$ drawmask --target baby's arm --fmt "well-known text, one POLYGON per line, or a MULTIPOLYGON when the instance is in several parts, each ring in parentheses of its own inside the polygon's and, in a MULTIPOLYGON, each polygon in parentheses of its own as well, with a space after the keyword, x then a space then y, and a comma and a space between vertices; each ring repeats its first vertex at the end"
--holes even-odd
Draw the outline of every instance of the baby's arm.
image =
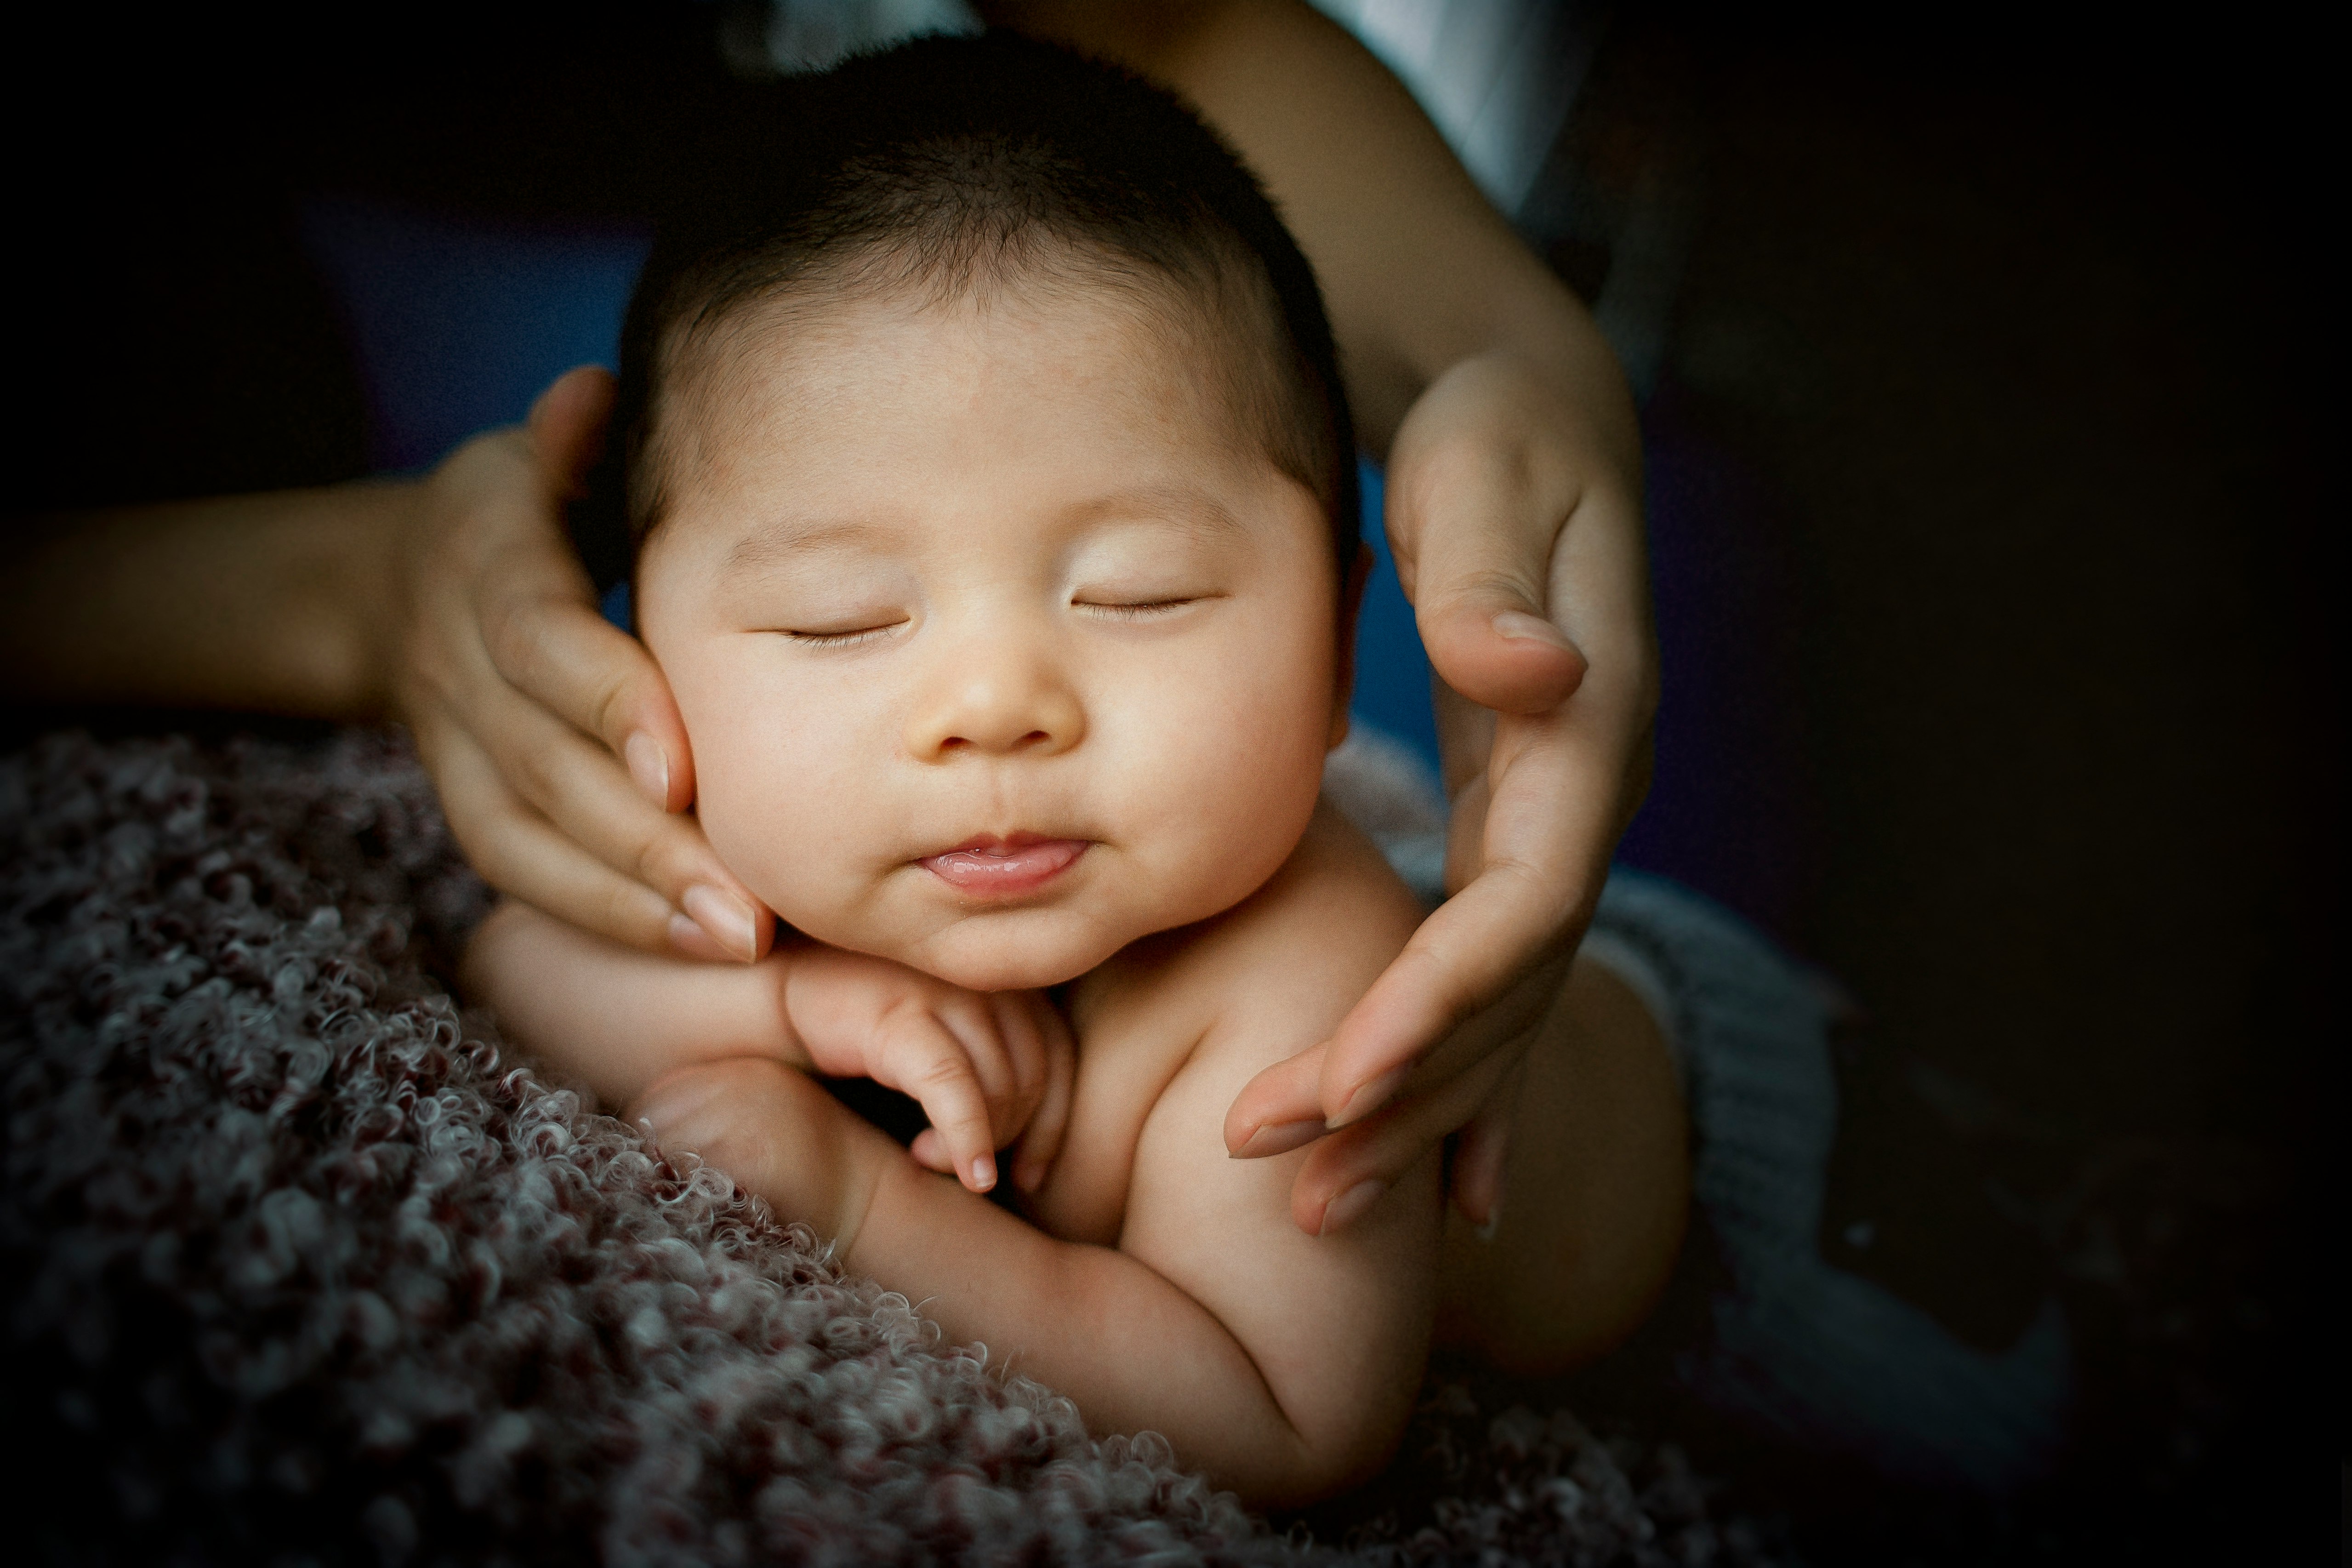
MULTIPOLYGON (((1431 1333, 1440 1199, 1433 1151, 1336 1236, 1307 1237, 1289 1219, 1289 1188, 1305 1152, 1246 1162, 1227 1157, 1221 1132, 1226 1109, 1242 1082, 1329 1027, 1408 935, 1419 911, 1401 888, 1349 872, 1270 901, 1285 906, 1202 940, 1138 1011, 1165 1027, 1171 1014, 1208 1032, 1154 1101, 1134 1142, 1117 1247, 1057 1238, 914 1167, 893 1145, 794 1076, 751 1061, 674 1075, 647 1097, 664 1146, 696 1150, 787 1214, 834 1237, 845 1267, 921 1302, 952 1341, 987 1344, 993 1359, 1074 1397, 1095 1431, 1159 1430, 1181 1459, 1262 1507, 1326 1496, 1372 1473, 1391 1451, 1416 1394, 1431 1333)), ((1150 1044, 1098 1025, 1087 1031, 1087 1056, 1150 1044)))
POLYGON ((755 965, 720 965, 671 958, 626 948, 509 900, 494 912, 469 942, 460 976, 467 998, 493 1008, 508 1038, 584 1082, 602 1103, 635 1119, 648 1087, 677 1070, 736 1058, 765 1058, 806 1072, 869 1078, 917 1098, 931 1122, 912 1151, 930 1169, 953 1172, 980 1192, 995 1184, 994 1150, 1021 1138, 1016 1180, 1033 1188, 1055 1152, 1067 1110, 1072 1056, 1066 1027, 1051 1005, 1034 992, 980 995, 887 961, 803 942, 784 943, 755 965))

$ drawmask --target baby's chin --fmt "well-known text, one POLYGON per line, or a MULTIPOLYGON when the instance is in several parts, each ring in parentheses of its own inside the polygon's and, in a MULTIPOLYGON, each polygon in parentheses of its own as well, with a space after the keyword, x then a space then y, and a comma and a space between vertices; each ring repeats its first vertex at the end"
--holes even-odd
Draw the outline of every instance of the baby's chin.
POLYGON ((925 932, 895 937, 868 930, 845 931, 835 936, 795 921, 800 929, 817 940, 887 958, 971 991, 987 992, 1041 989, 1071 981, 1101 965, 1142 932, 1109 932, 1069 910, 1046 909, 995 911, 966 916, 925 932))

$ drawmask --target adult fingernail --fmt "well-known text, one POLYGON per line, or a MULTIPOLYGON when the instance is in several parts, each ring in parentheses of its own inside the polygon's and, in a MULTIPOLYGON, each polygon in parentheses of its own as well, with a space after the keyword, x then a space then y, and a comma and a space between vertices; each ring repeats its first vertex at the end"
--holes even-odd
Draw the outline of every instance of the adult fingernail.
POLYGON ((724 950, 725 956, 746 963, 757 958, 756 927, 751 910, 740 899, 709 885, 689 886, 680 901, 685 912, 724 950))
POLYGON ((1499 1183, 1489 1203, 1486 1218, 1475 1227, 1475 1234, 1481 1241, 1491 1242, 1497 1234, 1503 1207, 1503 1194, 1499 1183))
POLYGON ((1310 1142, 1324 1134, 1325 1127, 1321 1120, 1308 1119, 1258 1126, 1237 1150, 1233 1151, 1232 1157, 1239 1159, 1263 1158, 1284 1153, 1310 1142))
POLYGON ((992 1157, 983 1155, 973 1159, 971 1167, 971 1184, 973 1191, 982 1193, 992 1190, 996 1184, 997 1178, 996 1167, 992 1157))
POLYGON ((666 749, 649 734, 639 731, 629 736, 624 746, 624 758, 634 783, 651 800, 665 810, 668 809, 670 770, 666 749))
POLYGON ((1507 639, 1541 641, 1566 649, 1573 645, 1556 626, 1543 618, 1517 611, 1506 611, 1496 614, 1490 624, 1496 634, 1507 639))
POLYGON ((1387 1183, 1377 1179, 1367 1179, 1346 1190, 1327 1205, 1318 1235, 1327 1236, 1351 1224, 1372 1207, 1387 1189, 1387 1183))
POLYGON ((719 944, 705 929, 686 914, 672 912, 667 921, 667 934, 674 947, 689 957, 707 962, 736 963, 736 956, 719 944))
POLYGON ((1327 1120, 1326 1130, 1337 1130, 1376 1110, 1389 1099, 1404 1078, 1406 1069, 1399 1068, 1383 1074, 1360 1087, 1338 1114, 1327 1120))

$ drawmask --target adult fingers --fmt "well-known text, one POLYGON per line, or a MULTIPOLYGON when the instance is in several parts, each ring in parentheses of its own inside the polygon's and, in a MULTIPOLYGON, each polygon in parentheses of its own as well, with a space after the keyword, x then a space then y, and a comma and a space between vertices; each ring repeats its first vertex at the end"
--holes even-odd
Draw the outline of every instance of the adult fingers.
POLYGON ((643 645, 604 619, 593 608, 577 599, 503 584, 486 589, 481 612, 483 636, 494 667, 505 682, 578 730, 601 739, 648 801, 666 811, 682 811, 695 797, 691 747, 667 681, 643 645))
MULTIPOLYGON (((1433 914, 1335 1031, 1323 1062, 1318 1098, 1331 1127, 1346 1126, 1385 1103, 1435 1047, 1507 994, 1536 963, 1556 951, 1583 891, 1574 879, 1527 860, 1490 858, 1478 877, 1433 914)), ((1454 1060, 1475 1059, 1478 1042, 1507 1035, 1507 1023, 1492 1019, 1464 1032, 1445 1056, 1454 1060)))
POLYGON ((1450 685, 1483 705, 1503 711, 1534 713, 1555 708, 1577 689, 1586 668, 1584 654, 1559 627, 1550 605, 1554 544, 1590 485, 1610 483, 1613 470, 1602 451, 1570 437, 1584 427, 1581 416, 1556 385, 1509 356, 1486 356, 1457 365, 1432 383, 1399 430, 1388 474, 1387 532, 1433 664, 1450 685))
POLYGON ((1451 1197, 1456 1208, 1486 1236, 1491 1236, 1499 1216, 1511 1131, 1527 1074, 1523 1054, 1517 1068, 1500 1079, 1471 1119, 1457 1133, 1450 1176, 1451 1197))
POLYGON ((487 881, 527 903, 632 946, 656 951, 677 945, 700 956, 722 956, 694 949, 698 929, 646 886, 612 869, 513 795, 496 764, 467 732, 452 724, 425 724, 415 729, 419 750, 435 779, 453 837, 467 860, 487 881))
POLYGON ((1508 914, 1483 919, 1472 909, 1473 929, 1466 936, 1454 930, 1465 918, 1438 919, 1473 892, 1487 902, 1507 897, 1497 886, 1469 889, 1438 910, 1349 1014, 1329 1039, 1264 1069, 1244 1087, 1228 1111, 1223 1131, 1229 1153, 1240 1159, 1281 1154, 1372 1114, 1397 1095, 1412 1078, 1438 1081, 1479 1060, 1516 1026, 1513 1013, 1480 1008, 1509 989, 1515 969, 1541 951, 1496 952, 1480 945, 1480 931, 1491 924, 1527 924, 1508 914), (1342 1049, 1352 1062, 1344 1075, 1332 1065, 1342 1049))
POLYGON ((1314 1237, 1341 1230, 1373 1206, 1377 1199, 1439 1141, 1469 1120, 1496 1085, 1518 1065, 1517 1056, 1496 1053, 1436 1086, 1427 1095, 1409 1097, 1360 1121, 1324 1138, 1308 1154, 1292 1188, 1292 1217, 1300 1230, 1314 1237))
POLYGON ((1579 485, 1573 502, 1564 513, 1540 510, 1513 519, 1509 508, 1547 508, 1549 499, 1515 492, 1508 483, 1465 484, 1442 503, 1455 514, 1444 528, 1425 529, 1416 620, 1435 671, 1447 686, 1470 701, 1496 711, 1531 715, 1548 712, 1585 689, 1596 668, 1636 687, 1654 675, 1645 558, 1638 501, 1609 476, 1579 485))
POLYGON ((1458 821, 1449 850, 1449 879, 1468 876, 1460 891, 1435 911, 1334 1034, 1320 1083, 1320 1101, 1333 1125, 1344 1125, 1383 1103, 1433 1044, 1497 998, 1532 964, 1573 947, 1598 894, 1624 810, 1626 750, 1616 731, 1624 723, 1622 695, 1605 683, 1552 713, 1533 719, 1499 715, 1486 770, 1456 797, 1458 821))
POLYGON ((565 372, 538 395, 525 423, 548 489, 551 495, 575 497, 583 489, 588 474, 603 449, 617 393, 617 379, 602 366, 585 363, 565 372))
POLYGON ((1320 1100, 1323 1066, 1328 1043, 1319 1043, 1263 1069, 1245 1085, 1229 1109, 1223 1131, 1228 1153, 1234 1158, 1262 1158, 1286 1152, 1324 1134, 1326 1115, 1320 1100))
MULTIPOLYGON (((562 559, 534 570, 512 569, 486 578, 480 611, 485 642, 504 679, 583 731, 597 735, 625 763, 640 789, 667 810, 682 810, 694 797, 690 748, 666 679, 641 644, 604 621, 590 603, 577 563, 554 531, 509 536, 509 551, 552 543, 562 559)), ((613 377, 599 366, 583 365, 559 377, 536 400, 528 420, 529 437, 544 490, 552 497, 578 496, 604 440, 617 390, 613 377)))
POLYGON ((1028 993, 1044 1047, 1045 1076, 1039 1100, 1015 1151, 1015 1178, 1023 1192, 1034 1192, 1044 1182, 1061 1150, 1066 1132, 1073 1101, 1076 1061, 1075 1045, 1066 1022, 1048 998, 1039 993, 1028 993))
MULTIPOLYGON (((602 748, 552 714, 513 692, 489 692, 478 699, 475 723, 463 726, 489 758, 508 789, 605 867, 641 884, 685 915, 684 946, 697 956, 718 956, 748 963, 761 956, 772 938, 772 922, 764 908, 719 861, 692 817, 671 815, 639 795, 602 748)), ((592 924, 589 913, 559 907, 550 911, 578 923, 592 924)), ((509 890, 528 898, 520 889, 500 882, 509 890)))
POLYGON ((988 1103, 963 1045, 929 1008, 905 1005, 888 1011, 880 1022, 874 1078, 916 1099, 947 1148, 950 1167, 972 1192, 986 1192, 995 1184, 996 1172, 988 1103))

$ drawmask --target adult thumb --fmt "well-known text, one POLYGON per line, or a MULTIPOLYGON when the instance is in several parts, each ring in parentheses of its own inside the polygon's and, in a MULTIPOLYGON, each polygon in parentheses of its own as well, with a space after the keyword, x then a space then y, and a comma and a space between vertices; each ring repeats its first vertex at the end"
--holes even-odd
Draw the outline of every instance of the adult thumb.
POLYGON ((1551 711, 1578 689, 1589 667, 1582 652, 1523 590, 1482 573, 1450 584, 1423 572, 1424 604, 1417 610, 1417 624, 1434 670, 1453 690, 1477 705, 1499 711, 1531 715, 1551 711))

